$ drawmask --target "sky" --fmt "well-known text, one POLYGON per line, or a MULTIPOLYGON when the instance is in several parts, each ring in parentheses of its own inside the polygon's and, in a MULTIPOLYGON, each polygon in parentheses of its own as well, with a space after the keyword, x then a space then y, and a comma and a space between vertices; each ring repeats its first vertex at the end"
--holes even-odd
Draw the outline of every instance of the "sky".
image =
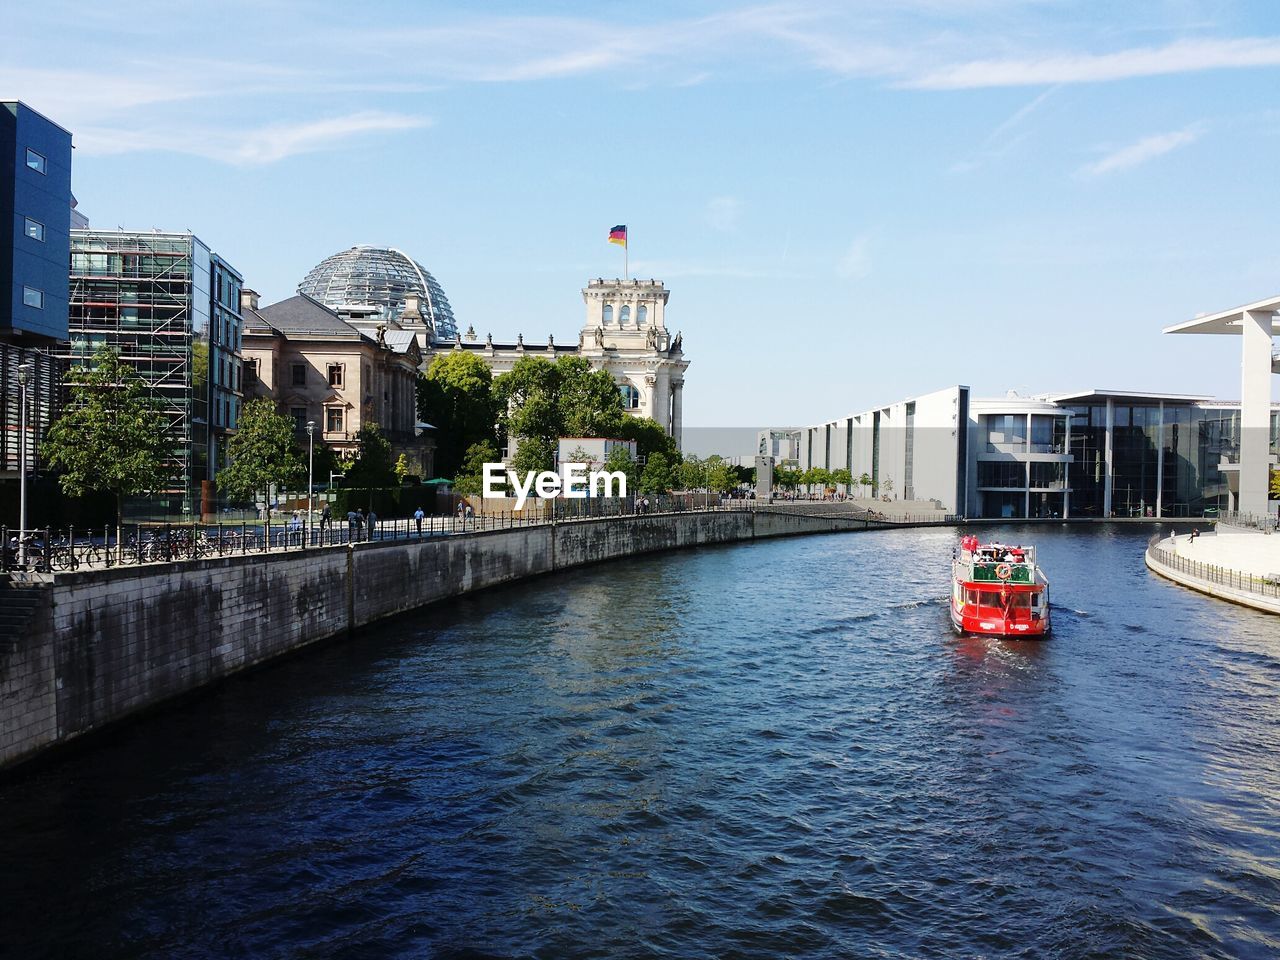
POLYGON ((236 266, 267 303, 292 295, 307 270, 326 256, 361 242, 402 248, 442 283, 462 328, 535 342, 575 340, 585 314, 580 291, 589 277, 621 275, 622 251, 605 240, 614 223, 629 226, 631 275, 664 280, 671 292, 667 325, 685 333, 685 425, 702 428, 813 424, 963 382, 979 397, 1122 388, 1239 397, 1239 340, 1161 336, 1161 327, 1280 293, 1280 3, 1184 0, 1127 4, 1054 0, 924 0, 761 3, 328 3, 287 0, 88 4, 47 1, 6 11, 0 97, 18 97, 74 133, 73 190, 94 228, 190 229, 236 266))

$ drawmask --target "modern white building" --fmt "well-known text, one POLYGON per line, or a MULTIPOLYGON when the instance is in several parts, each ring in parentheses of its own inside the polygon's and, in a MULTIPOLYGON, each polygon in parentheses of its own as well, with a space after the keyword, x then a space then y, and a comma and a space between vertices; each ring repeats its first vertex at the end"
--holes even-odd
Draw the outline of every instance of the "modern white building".
MULTIPOLYGON (((867 475, 873 497, 938 502, 948 512, 968 517, 1009 518, 1096 517, 1183 517, 1241 508, 1238 459, 1242 438, 1242 405, 1203 396, 1092 389, 1069 394, 970 399, 968 386, 956 386, 802 429, 800 468, 849 469, 857 493, 859 477, 867 475)), ((1280 405, 1271 405, 1267 434, 1273 459, 1280 434, 1280 405)))
POLYGON ((1233 491, 1238 491, 1238 510, 1242 512, 1261 516, 1268 512, 1270 464, 1275 463, 1275 438, 1271 382, 1272 373, 1280 372, 1280 362, 1273 356, 1273 337, 1280 332, 1280 296, 1196 318, 1164 329, 1167 334, 1194 334, 1239 335, 1242 339, 1240 424, 1238 457, 1220 468, 1234 475, 1233 491))

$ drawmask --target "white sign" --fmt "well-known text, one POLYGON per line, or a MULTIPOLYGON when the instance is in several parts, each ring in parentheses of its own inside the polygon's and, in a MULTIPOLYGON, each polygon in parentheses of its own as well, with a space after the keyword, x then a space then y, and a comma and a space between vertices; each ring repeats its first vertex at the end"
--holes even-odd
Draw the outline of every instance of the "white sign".
POLYGON ((563 498, 568 499, 584 499, 590 496, 603 497, 627 497, 627 480, 624 471, 588 471, 587 464, 570 462, 562 464, 559 473, 552 471, 528 472, 522 480, 516 472, 509 470, 501 463, 484 463, 483 468, 483 497, 487 499, 506 498, 508 485, 516 491, 516 510, 522 509, 531 492, 541 499, 563 498))

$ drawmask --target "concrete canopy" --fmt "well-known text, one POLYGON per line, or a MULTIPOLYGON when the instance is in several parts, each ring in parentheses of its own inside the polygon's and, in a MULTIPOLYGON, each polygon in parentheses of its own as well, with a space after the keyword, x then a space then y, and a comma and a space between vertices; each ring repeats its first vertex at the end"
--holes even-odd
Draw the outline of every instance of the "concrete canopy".
POLYGON ((1182 333, 1201 334, 1240 335, 1243 331, 1244 314, 1272 314, 1272 335, 1280 335, 1280 317, 1275 316, 1280 309, 1280 295, 1250 304, 1233 308, 1213 314, 1200 315, 1194 319, 1164 328, 1163 333, 1170 334, 1182 333))

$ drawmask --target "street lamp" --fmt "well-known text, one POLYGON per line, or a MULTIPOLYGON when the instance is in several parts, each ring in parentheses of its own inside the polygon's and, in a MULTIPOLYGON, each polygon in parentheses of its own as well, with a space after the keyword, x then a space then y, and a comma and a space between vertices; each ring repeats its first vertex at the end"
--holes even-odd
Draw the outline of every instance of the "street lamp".
POLYGON ((313 505, 313 486, 314 432, 316 426, 315 422, 310 420, 305 424, 308 437, 308 495, 307 534, 308 546, 312 543, 313 505))
POLYGON ((25 529, 27 518, 27 499, 26 490, 27 468, 27 441, 26 430, 27 402, 27 383, 33 367, 28 363, 18 365, 17 376, 20 388, 19 458, 20 462, 20 504, 18 562, 21 569, 26 567, 26 550, 25 529))

